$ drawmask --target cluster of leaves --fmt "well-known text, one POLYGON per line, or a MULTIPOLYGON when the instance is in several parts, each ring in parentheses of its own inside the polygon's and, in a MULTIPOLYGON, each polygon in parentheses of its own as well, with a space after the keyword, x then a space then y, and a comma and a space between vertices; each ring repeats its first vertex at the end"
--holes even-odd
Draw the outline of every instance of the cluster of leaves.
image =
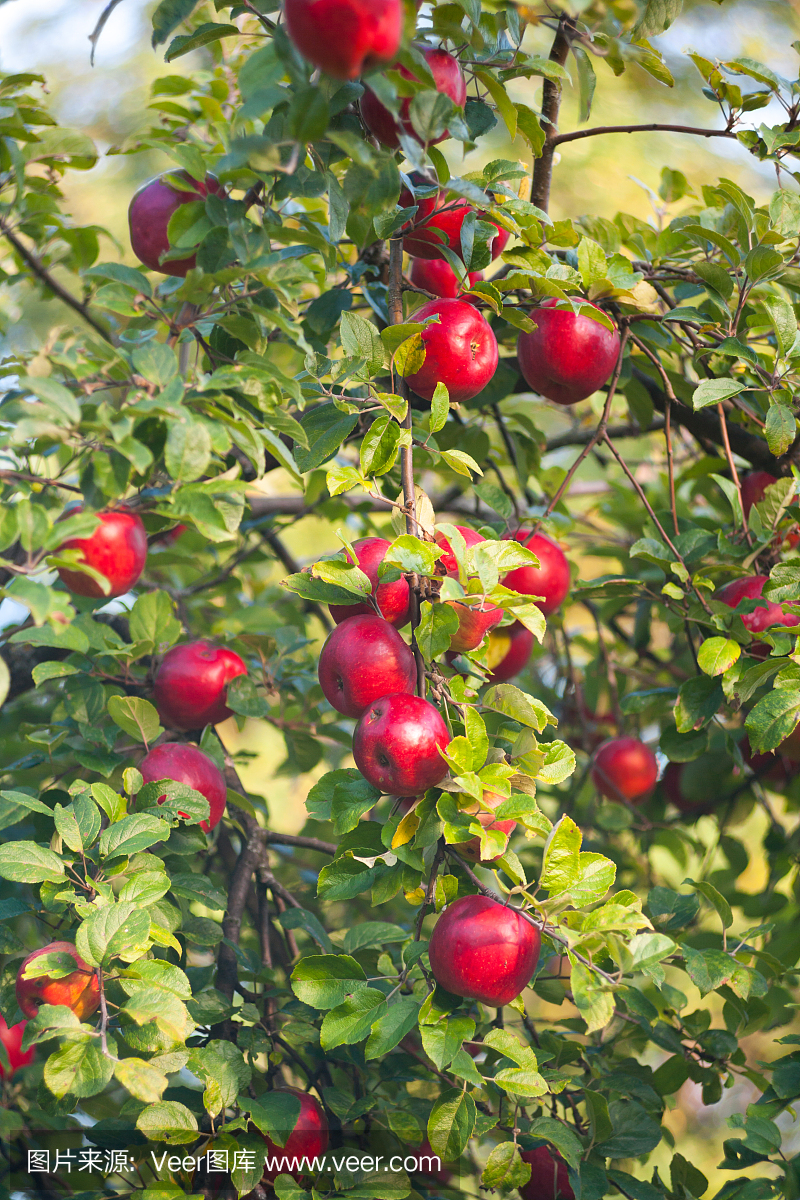
MULTIPOLYGON (((157 148, 199 180, 212 170, 226 190, 182 207, 169 226, 175 255, 198 254, 187 279, 161 279, 100 256, 100 230, 75 226, 62 211, 60 175, 92 166, 97 155, 84 135, 54 125, 31 75, 3 80, 0 161, 3 310, 69 279, 76 327, 2 363, 2 594, 27 614, 5 630, 0 859, 4 1018, 19 1020, 13 985, 23 951, 67 934, 103 983, 104 1006, 95 1024, 48 1005, 26 1029, 26 1044, 44 1043, 35 1066, 5 1081, 2 1129, 22 1148, 30 1131, 81 1126, 95 1146, 112 1145, 121 1128, 170 1145, 264 1150, 256 1129, 281 1145, 297 1114, 286 1081, 318 1091, 338 1145, 408 1150, 426 1139, 443 1160, 505 1192, 527 1181, 520 1152, 544 1141, 563 1155, 580 1200, 618 1193, 641 1200, 702 1195, 708 1183, 682 1153, 671 1154, 669 1185, 645 1163, 673 1146, 662 1115, 688 1079, 710 1106, 741 1079, 761 1098, 734 1118, 722 1165, 733 1176, 723 1195, 753 1200, 798 1189, 797 1166, 782 1156, 779 1117, 800 1095, 796 1050, 771 1065, 753 1064, 739 1043, 745 1035, 791 1025, 794 994, 798 781, 777 799, 741 757, 743 730, 754 752, 776 749, 800 717, 800 678, 791 631, 752 634, 715 591, 737 575, 766 573, 770 600, 800 602, 800 559, 784 540, 799 520, 792 456, 796 433, 799 202, 783 187, 763 208, 725 179, 694 196, 679 171, 664 171, 663 202, 693 201, 665 225, 628 216, 553 221, 524 197, 525 167, 505 158, 458 178, 441 151, 404 136, 395 155, 365 140, 355 106, 363 85, 315 79, 263 4, 231 8, 229 23, 190 0, 164 0, 155 13, 155 39, 170 60, 205 45, 207 69, 159 79, 152 92, 159 125, 120 152, 157 148), (315 675, 322 604, 360 600, 368 585, 347 551, 297 572, 280 539, 283 522, 251 488, 273 470, 330 528, 386 533, 386 504, 402 494, 401 451, 408 448, 436 485, 416 495, 417 537, 397 517, 383 577, 415 576, 423 598, 416 638, 452 732, 446 780, 404 818, 343 761, 352 728, 324 703, 315 675), (199 831, 206 801, 179 784, 142 785, 134 761, 164 733, 148 694, 159 658, 181 638, 210 635, 231 643, 251 668, 228 695, 240 717, 270 722, 286 739, 285 775, 329 768, 309 789, 304 835, 270 839, 267 802, 231 789, 226 818, 210 838, 199 831), (656 429, 645 444, 657 471, 645 487, 616 459, 594 518, 567 506, 568 472, 554 465, 517 371, 513 342, 540 298, 587 306, 628 333, 617 387, 604 416, 645 433, 666 414, 674 445, 656 429), (398 200, 412 167, 476 210, 452 264, 461 272, 489 265, 487 216, 514 235, 498 275, 472 289, 501 346, 501 366, 487 390, 456 411, 444 389, 411 411, 401 380, 421 365, 420 295, 406 290, 403 324, 390 324, 387 244, 415 214, 398 200), (434 911, 481 886, 528 910, 545 937, 528 1012, 520 1000, 502 1016, 434 989, 425 954, 434 911), (599 631, 571 636, 499 580, 532 555, 504 535, 526 517, 612 561, 614 573, 574 586, 599 631), (95 511, 124 500, 143 516, 151 542, 137 601, 117 612, 64 592, 53 571, 76 561, 60 544, 94 529, 95 511), (598 799, 586 771, 598 730, 647 731, 710 821, 674 814, 662 789, 640 809, 598 799), (522 686, 486 686, 486 648, 447 665, 455 599, 498 603, 542 641, 522 686), (490 854, 498 845, 466 810, 488 788, 505 796, 498 816, 519 824, 493 875, 472 872, 454 847, 476 835, 490 854), (756 896, 736 886, 755 854, 743 825, 765 811, 767 883, 756 896), (745 462, 782 476, 744 521, 737 470, 745 462), (472 511, 487 542, 468 551, 445 516, 472 511), (437 519, 459 562, 459 579, 442 580, 433 535, 437 519)), ((462 114, 435 91, 419 49, 408 43, 399 56, 418 82, 389 71, 367 79, 390 110, 410 95, 412 125, 425 143, 447 128, 468 150, 500 122, 537 157, 546 151, 541 114, 507 97, 508 82, 536 76, 557 87, 569 78, 558 62, 520 50, 523 29, 515 6, 435 5, 424 27, 460 50, 473 92, 462 114)), ((694 56, 708 91, 745 148, 780 165, 796 143, 794 86, 749 60, 713 64, 694 56), (738 129, 742 117, 777 96, 788 112, 783 126, 738 129)), ((663 62, 646 39, 667 27, 677 4, 589 6, 573 24, 571 48, 588 117, 594 49, 616 72, 632 61, 669 83, 663 62)), ((434 1180, 343 1171, 319 1179, 316 1193, 383 1198, 448 1191, 434 1180)), ((146 1200, 194 1191, 192 1176, 166 1172, 146 1181, 146 1200)), ((200 748, 231 772, 217 734, 203 730, 200 748)), ((257 1187, 261 1165, 233 1172, 239 1195, 257 1187)), ((284 1178, 280 1200, 305 1194, 284 1178)))

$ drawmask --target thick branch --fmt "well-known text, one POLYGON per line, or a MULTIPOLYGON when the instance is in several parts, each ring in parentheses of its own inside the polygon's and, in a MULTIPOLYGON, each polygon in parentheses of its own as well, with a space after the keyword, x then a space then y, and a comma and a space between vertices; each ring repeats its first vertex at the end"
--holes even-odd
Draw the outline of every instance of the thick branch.
POLYGON ((316 838, 278 833, 267 830, 265 839, 268 844, 284 845, 313 850, 326 854, 335 855, 337 847, 333 844, 316 838))
POLYGON ((4 235, 19 255, 27 264, 31 270, 50 291, 75 311, 105 340, 113 345, 113 340, 110 334, 81 301, 77 299, 55 279, 37 256, 25 246, 4 220, 0 216, 0 234, 4 235))
POLYGON ((627 134, 641 132, 675 132, 708 138, 717 137, 736 139, 735 133, 730 130, 717 130, 669 124, 652 123, 614 126, 604 126, 574 131, 553 136, 551 143, 553 147, 566 143, 594 136, 606 134, 627 134))
MULTIPOLYGON (((545 131, 545 140, 541 156, 535 160, 533 170, 531 201, 544 212, 548 210, 557 124, 561 100, 561 84, 559 80, 546 78, 543 83, 542 100, 542 114, 545 131)), ((574 22, 566 14, 562 14, 549 56, 550 61, 563 67, 569 51, 569 31, 574 28, 574 22)))

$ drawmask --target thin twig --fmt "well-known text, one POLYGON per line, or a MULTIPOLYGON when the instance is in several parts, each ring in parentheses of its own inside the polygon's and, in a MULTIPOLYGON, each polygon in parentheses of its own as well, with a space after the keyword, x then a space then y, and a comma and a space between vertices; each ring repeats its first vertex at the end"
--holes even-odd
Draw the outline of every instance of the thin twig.
POLYGON ((102 338, 112 345, 114 344, 111 335, 80 300, 78 300, 51 275, 38 256, 28 249, 12 230, 4 219, 0 216, 0 232, 9 242, 34 273, 49 290, 81 316, 102 338))
POLYGON ((555 135, 551 140, 551 144, 555 147, 565 143, 600 135, 620 133, 628 134, 639 132, 675 132, 708 138, 713 137, 721 137, 736 140, 736 135, 731 129, 717 130, 679 125, 655 123, 612 126, 602 126, 555 135))

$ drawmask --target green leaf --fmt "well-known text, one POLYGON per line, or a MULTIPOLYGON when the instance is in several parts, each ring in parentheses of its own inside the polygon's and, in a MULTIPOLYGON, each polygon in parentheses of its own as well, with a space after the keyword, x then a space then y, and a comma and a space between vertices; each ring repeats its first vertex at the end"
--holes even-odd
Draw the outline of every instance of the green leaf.
POLYGON ((386 1009, 386 999, 383 993, 373 988, 362 988, 346 998, 344 1002, 327 1012, 322 1022, 320 1038, 323 1050, 329 1050, 341 1045, 348 1045, 360 1042, 367 1036, 373 1024, 379 1024, 384 1014, 382 1010, 386 1009))
POLYGON ((115 724, 124 732, 147 745, 164 732, 159 722, 158 713, 154 706, 142 698, 130 696, 110 696, 108 703, 108 712, 115 724))
POLYGON ((399 997, 372 1026, 365 1048, 365 1058, 368 1060, 382 1057, 396 1047, 403 1038, 417 1026, 420 1005, 413 997, 399 997))
POLYGON ((775 331, 781 355, 786 355, 791 349, 795 341, 798 329, 797 322, 793 307, 788 301, 778 296, 765 296, 762 301, 775 331))
POLYGON ((445 1163, 457 1160, 463 1152, 474 1130, 477 1113, 474 1100, 469 1094, 453 1087, 444 1091, 433 1105, 428 1121, 427 1130, 429 1142, 433 1150, 445 1163))
MULTIPOLYGON (((569 1126, 550 1117, 540 1117, 532 1122, 530 1132, 533 1136, 543 1138, 551 1143, 573 1169, 577 1170, 583 1153, 583 1148, 578 1137, 569 1126)), ((599 1094, 594 1093, 600 1100, 599 1094)), ((588 1092, 584 1091, 584 1097, 588 1092)), ((591 1104, 587 1103, 587 1109, 591 1104)))
POLYGON ((171 1100, 149 1105, 136 1117, 136 1126, 150 1141, 157 1142, 165 1141, 171 1144, 187 1144, 196 1141, 198 1128, 197 1121, 193 1113, 183 1104, 177 1101, 171 1100))
POLYGON ((555 724, 555 719, 543 703, 511 684, 500 684, 488 689, 483 698, 482 707, 492 709, 541 733, 548 724, 555 724))
POLYGON ((90 966, 105 967, 116 957, 122 956, 143 946, 147 943, 150 927, 150 916, 134 902, 119 902, 97 910, 80 924, 76 937, 76 949, 90 966))
POLYGON ((746 385, 738 381, 729 379, 713 379, 703 381, 695 390, 692 396, 693 406, 696 410, 721 401, 746 390, 746 385))
POLYGON ((483 472, 481 468, 473 458, 465 452, 455 449, 449 450, 441 451, 441 455, 444 460, 456 473, 471 478, 471 471, 482 476, 483 472))
POLYGON ((109 1054, 104 1054, 99 1041, 67 1042, 47 1057, 44 1070, 44 1081, 51 1094, 60 1098, 68 1094, 80 1098, 86 1098, 96 1095, 104 1089, 114 1075, 115 1063, 114 1055, 116 1047, 111 1033, 107 1035, 109 1054))
POLYGON ((721 637, 713 637, 705 640, 702 644, 698 653, 698 665, 705 674, 711 676, 717 676, 722 674, 739 659, 741 652, 741 645, 732 639, 721 637))
POLYGON ((545 844, 539 884, 553 896, 568 890, 580 876, 580 848, 582 840, 581 830, 569 816, 563 815, 552 829, 545 844))
POLYGON ((649 1153, 661 1142, 661 1128, 637 1102, 628 1099, 624 1101, 613 1100, 609 1105, 609 1114, 614 1132, 611 1138, 603 1142, 599 1149, 603 1155, 612 1158, 635 1157, 649 1153))
POLYGON ((745 723, 752 751, 757 754, 775 750, 786 737, 793 732, 800 720, 800 690, 788 687, 775 689, 757 703, 747 716, 745 723))
POLYGON ((684 882, 694 887, 714 908, 719 916, 724 930, 732 925, 733 919, 730 905, 723 895, 710 882, 704 881, 698 883, 688 877, 684 882))
POLYGON ((631 35, 634 40, 644 40, 663 33, 674 22, 681 12, 683 0, 645 0, 637 22, 631 35))
POLYGON ((353 313, 346 310, 342 315, 340 327, 342 346, 348 356, 365 359, 368 373, 372 375, 380 371, 385 365, 385 353, 380 334, 374 325, 353 313))
POLYGON ((681 686, 675 710, 675 721, 678 732, 687 733, 705 726, 715 715, 724 701, 724 696, 721 682, 704 675, 692 677, 681 686))
POLYGON ((130 1057, 117 1062, 114 1066, 114 1075, 134 1098, 149 1104, 158 1101, 169 1083, 167 1076, 155 1067, 140 1058, 130 1057))
POLYGON ((154 653, 161 654, 178 640, 181 634, 181 624, 175 615, 174 602, 165 591, 151 591, 138 597, 130 613, 129 620, 129 630, 133 642, 149 643, 154 653))
POLYGON ((46 881, 59 882, 64 878, 65 865, 59 856, 49 849, 30 841, 5 842, 0 848, 0 877, 11 881, 27 883, 40 883, 46 881))
POLYGON ((420 1030, 423 1048, 430 1059, 439 1070, 445 1070, 462 1047, 463 1042, 472 1038, 475 1031, 475 1021, 463 1016, 442 1020, 433 1025, 423 1025, 420 1030))
POLYGON ((170 826, 166 821, 146 813, 136 813, 124 816, 103 831, 99 844, 100 853, 103 857, 114 858, 125 855, 129 856, 144 850, 157 843, 166 841, 170 834, 170 826))
POLYGON ((534 158, 541 156, 545 140, 545 132, 541 124, 539 117, 535 111, 527 105, 518 103, 516 105, 518 125, 518 131, 531 148, 534 158))
POLYGON ((165 451, 165 463, 170 474, 175 480, 187 482, 194 481, 204 474, 210 461, 212 448, 210 434, 207 426, 202 422, 184 420, 170 422, 165 451))
POLYGON ((192 51, 228 36, 238 36, 240 32, 237 26, 222 23, 208 22, 201 25, 190 35, 182 35, 173 39, 165 53, 165 62, 169 62, 192 51))
POLYGON ((570 954, 571 970, 570 980, 575 1004, 587 1025, 587 1033, 603 1029, 608 1025, 614 1015, 614 998, 612 993, 604 988, 601 980, 593 971, 576 960, 570 954))
POLYGON ((575 59, 578 72, 580 103, 579 118, 580 123, 588 121, 591 111, 596 84, 596 77, 590 57, 581 46, 574 44, 571 48, 575 59))
POLYGON ((518 1147, 511 1141, 504 1141, 493 1147, 481 1176, 481 1183, 487 1190, 501 1187, 505 1189, 520 1188, 530 1179, 531 1171, 530 1165, 522 1160, 518 1147))
POLYGON ((333 955, 315 956, 304 957, 294 968, 291 978, 291 987, 298 999, 317 1009, 332 1009, 342 1004, 346 996, 366 988, 366 976, 361 966, 350 955, 333 955))
POLYGON ((446 423, 450 406, 448 389, 443 383, 437 382, 431 402, 431 411, 429 427, 432 434, 440 431, 446 423))
POLYGON ((516 136, 518 116, 516 107, 511 101, 503 85, 494 74, 486 70, 476 70, 475 75, 484 85, 491 96, 505 124, 512 142, 516 136))
POLYGON ((451 640, 459 628, 459 615, 450 604, 442 603, 433 604, 428 601, 423 601, 420 608, 420 622, 416 632, 417 641, 425 660, 433 660, 449 649, 451 640))
POLYGON ((314 914, 302 908, 288 908, 282 913, 276 915, 276 920, 285 930, 304 929, 315 942, 327 953, 333 953, 333 945, 330 938, 322 925, 314 914))
POLYGON ((793 411, 787 406, 779 403, 775 403, 770 406, 767 414, 765 432, 768 446, 772 454, 777 457, 785 454, 794 441, 797 433, 797 424, 793 411))
POLYGON ((684 944, 683 951, 688 975, 703 996, 727 983, 738 965, 735 959, 721 951, 711 949, 703 950, 696 950, 684 944))
POLYGON ((195 900, 212 909, 218 909, 225 913, 227 906, 227 895, 222 889, 215 886, 207 876, 196 872, 174 874, 171 881, 171 889, 174 894, 190 901, 195 900))
POLYGON ((353 430, 358 420, 358 413, 347 414, 342 412, 331 403, 321 405, 304 414, 301 425, 307 437, 309 445, 308 449, 295 445, 294 456, 297 467, 303 473, 316 469, 332 457, 353 430))

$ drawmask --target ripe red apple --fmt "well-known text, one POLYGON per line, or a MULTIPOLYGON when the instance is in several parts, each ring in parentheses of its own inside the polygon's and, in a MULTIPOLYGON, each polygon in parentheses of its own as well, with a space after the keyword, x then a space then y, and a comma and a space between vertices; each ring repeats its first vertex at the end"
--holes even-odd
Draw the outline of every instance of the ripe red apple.
POLYGON ((612 331, 588 316, 553 307, 558 301, 552 296, 530 314, 537 327, 532 333, 520 333, 518 340, 518 362, 525 380, 534 391, 558 404, 566 406, 574 404, 593 394, 607 381, 616 364, 621 344, 616 329, 612 331))
POLYGON ((22 1021, 9 1028, 4 1018, 0 1015, 0 1040, 5 1048, 9 1064, 8 1069, 0 1060, 0 1079, 10 1078, 18 1070, 30 1064, 35 1056, 35 1046, 23 1052, 21 1046, 23 1036, 27 1021, 22 1021))
MULTIPOLYGON (((469 213, 475 211, 470 204, 448 201, 440 197, 438 201, 428 199, 421 202, 419 210, 403 240, 403 250, 412 257, 433 260, 444 259, 440 247, 445 246, 462 258, 461 231, 464 220, 469 213)), ((477 219, 496 226, 498 232, 491 241, 491 254, 493 259, 497 257, 511 236, 486 214, 479 211, 477 219)), ((402 192, 399 203, 405 208, 414 203, 413 199, 405 200, 402 192)))
POLYGON ((467 652, 476 649, 483 641, 487 633, 503 619, 503 609, 482 600, 480 605, 468 605, 460 601, 453 600, 447 602, 457 615, 459 620, 459 629, 451 636, 450 650, 457 653, 467 652))
POLYGON ((543 1145, 532 1150, 520 1152, 522 1160, 531 1165, 531 1175, 529 1181, 519 1189, 522 1200, 575 1200, 574 1193, 569 1180, 567 1164, 560 1154, 543 1145))
MULTIPOLYGON (((69 538, 59 547, 59 551, 75 549, 82 552, 82 561, 99 572, 108 580, 110 591, 105 593, 99 583, 89 575, 76 570, 60 568, 58 574, 65 586, 76 595, 108 600, 127 593, 141 576, 147 558, 147 535, 140 517, 130 510, 119 509, 97 514, 101 522, 89 538, 69 538)), ((76 515, 82 508, 72 509, 70 515, 76 515)))
POLYGON ((516 622, 512 626, 490 633, 487 661, 491 671, 488 683, 495 684, 505 682, 517 675, 526 667, 530 659, 534 643, 534 634, 520 623, 516 622))
POLYGON ((439 710, 426 700, 414 695, 398 693, 376 700, 364 713, 355 729, 353 740, 353 754, 357 767, 368 781, 384 793, 398 795, 418 795, 439 783, 447 772, 447 763, 438 750, 447 748, 451 737, 439 710))
POLYGON ((627 736, 610 739, 601 744, 594 754, 591 777, 601 795, 617 801, 626 800, 635 804, 645 799, 654 788, 658 777, 658 763, 652 750, 637 738, 627 736))
POLYGON ((452 1172, 442 1163, 437 1171, 431 1159, 437 1159, 441 1164, 441 1159, 433 1150, 427 1137, 421 1144, 416 1152, 418 1169, 416 1173, 428 1179, 433 1179, 446 1186, 452 1177, 452 1172))
POLYGON ((284 14, 288 33, 300 53, 315 66, 334 78, 351 80, 368 71, 393 61, 400 44, 404 15, 402 0, 284 0, 284 14))
POLYGON ((29 1018, 34 1018, 42 1004, 68 1006, 82 1022, 96 1011, 100 1002, 100 990, 97 976, 81 957, 72 943, 65 941, 56 941, 29 954, 23 961, 18 972, 16 982, 16 998, 22 1012, 29 1018), (53 979, 47 975, 24 979, 26 968, 43 954, 60 953, 68 954, 75 961, 75 970, 63 978, 53 979))
MULTIPOLYGON (((361 117, 369 130, 386 148, 395 149, 399 146, 399 134, 401 130, 421 144, 425 144, 415 130, 409 116, 411 98, 401 99, 399 124, 392 114, 379 100, 371 89, 366 88, 360 102, 361 117)), ((462 110, 466 101, 466 81, 457 60, 444 49, 425 49, 423 53, 434 80, 436 90, 448 96, 462 110)), ((417 80, 417 76, 405 66, 399 66, 398 71, 406 79, 417 80)), ((451 136, 446 129, 442 134, 432 140, 429 144, 436 144, 451 136)))
POLYGON ((226 703, 227 686, 232 679, 247 673, 247 667, 241 658, 229 649, 202 639, 172 647, 163 658, 154 680, 154 696, 161 719, 167 727, 181 730, 198 729, 208 724, 218 724, 232 714, 226 703))
POLYGON ((492 380, 498 364, 498 349, 495 335, 484 317, 468 302, 452 299, 430 301, 414 312, 414 319, 419 322, 436 315, 440 320, 428 325, 420 335, 425 349, 425 361, 420 369, 406 377, 407 385, 424 399, 431 400, 437 383, 442 382, 447 386, 451 403, 461 403, 477 395, 492 380))
MULTIPOLYGON (((385 620, 397 628, 403 627, 410 619, 411 594, 407 580, 403 577, 393 582, 379 582, 378 570, 391 544, 386 538, 369 537, 352 543, 358 566, 368 577, 372 585, 372 593, 376 600, 381 614, 385 620)), ((348 605, 329 605, 330 616, 338 623, 350 617, 361 614, 375 615, 375 609, 370 603, 361 602, 348 605)))
POLYGON ((273 1183, 279 1173, 291 1174, 296 1181, 306 1172, 284 1169, 284 1163, 271 1161, 290 1158, 312 1160, 323 1155, 328 1148, 329 1132, 327 1119, 319 1101, 312 1095, 294 1088, 283 1088, 278 1090, 295 1094, 300 1099, 300 1111, 297 1121, 284 1146, 279 1146, 267 1136, 262 1134, 267 1148, 266 1152, 267 1156, 263 1180, 273 1183))
POLYGON ((196 264, 196 253, 183 258, 160 262, 161 257, 170 248, 167 230, 171 217, 184 204, 205 199, 207 193, 222 194, 223 190, 217 179, 208 173, 203 181, 196 180, 185 170, 168 171, 143 185, 134 195, 129 206, 129 223, 131 247, 137 258, 150 269, 169 276, 184 277, 196 264))
MULTIPOLYGON (((409 277, 412 284, 421 289, 430 293, 439 298, 453 299, 459 296, 459 281, 450 264, 443 259, 428 260, 417 258, 412 260, 409 277)), ((483 272, 470 272, 468 278, 468 287, 484 279, 483 272)))
POLYGON ((541 942, 539 931, 513 908, 481 895, 462 896, 447 907, 438 919, 429 943, 431 970, 438 984, 450 993, 497 1007, 505 1005, 518 996, 528 983, 537 965, 541 942))
MULTIPOLYGON (((800 624, 800 616, 785 611, 783 604, 777 603, 764 599, 761 605, 752 612, 742 615, 742 620, 746 629, 753 633, 761 633, 775 626, 795 627, 800 624)), ((727 584, 716 592, 714 598, 734 609, 742 600, 761 598, 763 589, 769 578, 763 574, 737 579, 727 584)))
POLYGON ((375 613, 353 616, 338 624, 325 641, 319 660, 318 676, 325 697, 338 712, 351 717, 360 717, 373 702, 388 694, 414 692, 417 680, 416 662, 413 652, 395 628, 375 613))
POLYGON ((545 616, 549 616, 559 608, 568 594, 571 580, 568 560, 558 544, 541 532, 532 534, 520 529, 514 537, 536 555, 541 565, 537 568, 527 565, 519 567, 506 574, 502 582, 508 588, 523 594, 543 598, 535 602, 545 616))
MULTIPOLYGON (((464 842, 455 844, 454 848, 460 856, 471 862, 485 864, 491 863, 504 854, 511 834, 516 826, 516 820, 496 820, 493 814, 480 807, 477 801, 462 811, 477 817, 478 822, 484 829, 498 831, 504 835, 503 849, 485 859, 481 858, 481 838, 476 836, 464 842)), ((483 794, 483 802, 495 810, 504 802, 505 796, 486 790, 483 794)))
MULTIPOLYGON (((200 826, 206 833, 217 826, 223 815, 227 797, 227 786, 223 774, 212 760, 195 746, 184 743, 167 742, 154 747, 146 756, 139 767, 145 784, 166 779, 185 784, 203 795, 209 802, 209 819, 200 822, 200 826)), ((167 797, 160 797, 160 803, 167 797)))

